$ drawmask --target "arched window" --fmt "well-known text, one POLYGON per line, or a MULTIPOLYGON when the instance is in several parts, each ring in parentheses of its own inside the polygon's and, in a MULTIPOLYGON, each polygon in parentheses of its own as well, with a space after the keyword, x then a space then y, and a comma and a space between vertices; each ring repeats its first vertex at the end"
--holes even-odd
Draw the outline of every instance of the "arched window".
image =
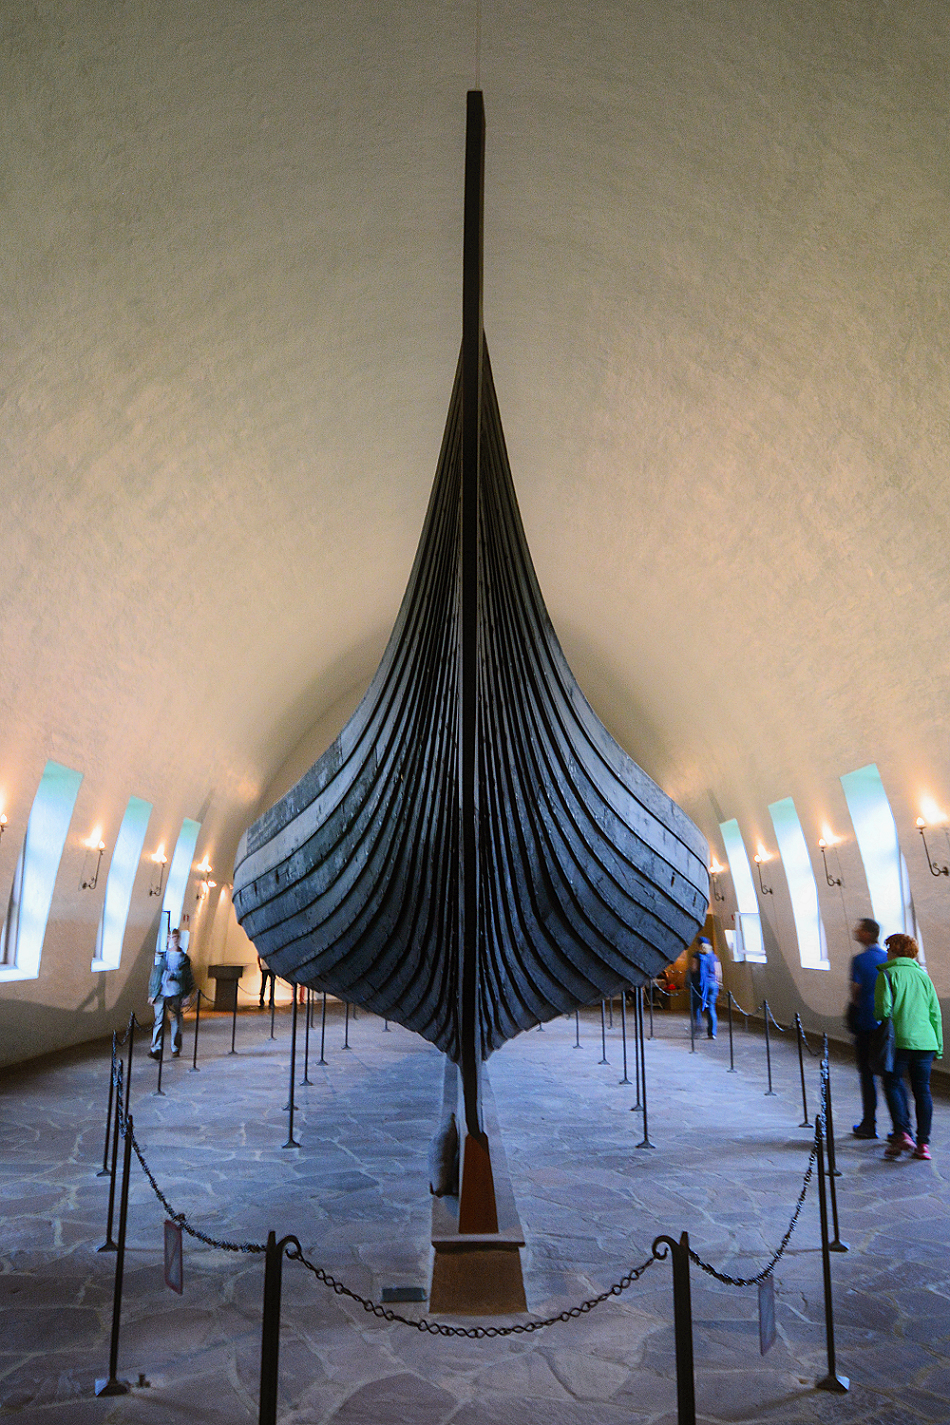
POLYGON ((93 971, 113 969, 119 967, 134 881, 139 865, 148 823, 152 809, 151 804, 132 796, 129 800, 116 840, 108 875, 102 915, 97 936, 96 952, 91 967, 93 971))
POLYGON ((830 969, 825 934, 819 907, 817 885, 803 830, 792 798, 786 798, 769 806, 776 837, 791 900, 802 967, 830 969))
POLYGON ((764 963, 766 959, 758 904, 749 859, 747 855, 737 821, 733 819, 720 825, 722 835, 737 904, 735 952, 736 958, 764 963))
POLYGON ((16 869, 7 914, 0 937, 0 981, 38 978, 43 944, 57 875, 82 775, 50 760, 44 770, 34 799, 16 869))

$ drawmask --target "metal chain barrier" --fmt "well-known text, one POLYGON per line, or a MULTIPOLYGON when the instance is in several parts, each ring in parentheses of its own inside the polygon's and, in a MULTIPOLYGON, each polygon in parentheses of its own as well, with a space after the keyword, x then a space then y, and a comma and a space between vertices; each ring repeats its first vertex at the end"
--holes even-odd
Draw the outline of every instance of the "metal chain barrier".
POLYGON ((769 1277, 786 1249, 796 1226, 813 1176, 818 1154, 817 1134, 813 1144, 800 1193, 788 1227, 782 1238, 779 1246, 766 1266, 755 1276, 747 1278, 734 1277, 721 1272, 705 1261, 690 1247, 689 1251, 690 1260, 702 1270, 722 1283, 738 1287, 745 1287, 757 1285, 769 1277))
MULTIPOLYGON (((458 1327, 424 1318, 415 1319, 399 1314, 387 1306, 359 1294, 307 1258, 295 1238, 287 1250, 287 1260, 300 1262, 315 1278, 339 1296, 346 1297, 380 1320, 406 1325, 429 1335, 478 1340, 531 1334, 555 1324, 575 1320, 630 1288, 660 1258, 655 1251, 602 1293, 551 1316, 505 1326, 458 1327)), ((137 1140, 122 1092, 122 1067, 116 1051, 138 1022, 132 1013, 124 1040, 113 1039, 111 1078, 117 1097, 117 1126, 129 1143, 154 1193, 170 1220, 192 1237, 210 1247, 242 1254, 266 1254, 265 1243, 235 1242, 215 1238, 190 1224, 185 1214, 176 1212, 160 1187, 137 1140)), ((759 1285, 771 1275, 786 1250, 799 1219, 814 1174, 827 1117, 828 1077, 827 1050, 822 1053, 821 1089, 815 1136, 798 1198, 787 1229, 768 1263, 755 1276, 739 1277, 722 1272, 701 1258, 693 1248, 688 1248, 688 1258, 704 1272, 726 1285, 744 1288, 759 1285)), ((772 1016, 766 1004, 766 1011, 775 1027, 785 1032, 772 1016)), ((796 1020, 801 1039, 806 1039, 800 1021, 796 1020)))
POLYGON ((417 1320, 400 1315, 390 1308, 363 1297, 337 1280, 329 1273, 310 1262, 301 1251, 290 1248, 286 1251, 288 1260, 298 1261, 320 1281, 331 1288, 338 1295, 345 1296, 362 1306, 364 1310, 378 1318, 389 1322, 407 1325, 427 1334, 468 1339, 487 1339, 534 1333, 551 1325, 576 1319, 613 1297, 618 1297, 643 1275, 654 1262, 660 1260, 654 1253, 639 1266, 631 1270, 604 1292, 554 1316, 506 1326, 470 1327, 457 1327, 423 1318, 417 1320))

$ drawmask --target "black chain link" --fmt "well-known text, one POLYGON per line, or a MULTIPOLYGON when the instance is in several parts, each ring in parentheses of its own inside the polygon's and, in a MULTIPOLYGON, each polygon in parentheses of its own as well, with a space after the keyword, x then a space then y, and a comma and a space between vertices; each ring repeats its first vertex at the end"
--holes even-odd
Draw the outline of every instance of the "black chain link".
POLYGON ((404 1324, 431 1335, 479 1340, 534 1333, 551 1325, 577 1319, 612 1297, 618 1297, 643 1275, 650 1266, 659 1259, 655 1254, 630 1271, 604 1292, 556 1315, 507 1326, 469 1327, 457 1327, 425 1318, 415 1319, 404 1317, 390 1308, 363 1297, 308 1260, 301 1251, 287 1248, 287 1259, 298 1261, 323 1283, 328 1286, 338 1295, 345 1296, 362 1306, 365 1311, 380 1319, 393 1323, 404 1324))
POLYGON ((724 1284, 740 1287, 746 1287, 758 1284, 770 1276, 787 1247, 799 1218, 806 1196, 808 1188, 812 1180, 817 1159, 818 1146, 817 1137, 813 1144, 799 1197, 788 1227, 778 1247, 768 1264, 755 1277, 743 1278, 734 1277, 719 1271, 701 1258, 691 1247, 687 1250, 691 1260, 706 1273, 724 1284))

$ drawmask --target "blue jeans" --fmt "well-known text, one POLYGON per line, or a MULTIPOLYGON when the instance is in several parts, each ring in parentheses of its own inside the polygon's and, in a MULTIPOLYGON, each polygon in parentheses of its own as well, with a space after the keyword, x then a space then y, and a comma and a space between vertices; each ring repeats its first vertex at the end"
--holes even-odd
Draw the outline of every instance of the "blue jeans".
POLYGON ((917 1144, 929 1144, 933 1107, 929 1076, 936 1051, 929 1051, 898 1048, 895 1052, 894 1069, 883 1077, 884 1090, 895 1131, 910 1134, 909 1098, 903 1076, 906 1068, 915 1103, 917 1135, 917 1144))
POLYGON ((714 991, 708 993, 705 1006, 699 993, 693 985, 691 989, 692 1006, 696 1031, 701 1030, 702 1014, 705 1013, 707 1025, 707 1036, 711 1038, 716 1036, 718 1025, 716 1009, 716 1003, 718 988, 714 991))

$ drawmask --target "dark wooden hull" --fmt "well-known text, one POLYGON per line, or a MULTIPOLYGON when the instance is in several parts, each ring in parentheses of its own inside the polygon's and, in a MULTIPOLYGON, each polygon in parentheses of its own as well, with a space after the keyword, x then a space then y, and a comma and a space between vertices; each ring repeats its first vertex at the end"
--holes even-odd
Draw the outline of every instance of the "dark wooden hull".
MULTIPOLYGON (((708 901, 707 846, 696 827, 614 741, 596 717, 568 667, 541 598, 517 507, 486 347, 482 350, 478 526, 477 751, 477 960, 474 978, 476 1051, 482 1058, 523 1029, 652 977, 681 951, 703 923, 708 901)), ((460 363, 425 526, 398 619, 376 676, 356 712, 331 747, 293 789, 248 829, 238 850, 233 899, 238 918, 259 952, 279 976, 342 996, 414 1030, 458 1061, 460 1054, 460 727, 459 694, 462 418, 462 372, 460 363)))

